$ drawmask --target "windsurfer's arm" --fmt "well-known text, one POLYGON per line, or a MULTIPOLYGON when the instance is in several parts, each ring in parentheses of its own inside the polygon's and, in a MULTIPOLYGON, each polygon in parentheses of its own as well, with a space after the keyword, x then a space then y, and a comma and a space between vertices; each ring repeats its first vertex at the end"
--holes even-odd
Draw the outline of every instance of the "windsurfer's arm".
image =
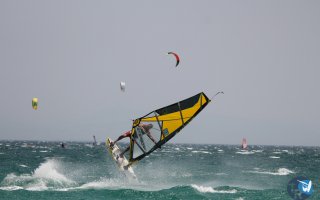
POLYGON ((119 138, 115 140, 112 144, 112 146, 117 142, 122 139, 126 137, 129 137, 131 133, 131 131, 128 131, 124 133, 118 137, 119 138))

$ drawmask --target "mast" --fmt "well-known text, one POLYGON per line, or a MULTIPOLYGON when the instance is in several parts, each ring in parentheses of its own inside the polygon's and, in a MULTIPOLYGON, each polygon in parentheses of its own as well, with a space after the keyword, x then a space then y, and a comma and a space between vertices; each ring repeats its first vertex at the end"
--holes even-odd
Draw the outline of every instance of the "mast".
POLYGON ((96 146, 97 144, 96 139, 94 134, 93 137, 94 141, 93 145, 96 146))

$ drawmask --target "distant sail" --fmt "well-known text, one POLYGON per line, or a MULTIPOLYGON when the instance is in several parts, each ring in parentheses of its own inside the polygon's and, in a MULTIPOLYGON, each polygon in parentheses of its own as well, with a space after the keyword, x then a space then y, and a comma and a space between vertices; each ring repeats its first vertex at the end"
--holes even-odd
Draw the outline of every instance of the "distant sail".
POLYGON ((95 135, 93 135, 93 139, 94 139, 93 145, 96 146, 97 144, 96 140, 95 135))
POLYGON ((247 149, 248 148, 247 143, 247 142, 246 138, 243 138, 242 141, 242 149, 247 149))
POLYGON ((132 127, 130 141, 129 163, 140 160, 155 150, 159 148, 173 137, 180 131, 198 114, 207 106, 210 101, 206 95, 202 92, 196 95, 168 106, 155 110, 144 116, 140 118, 134 120, 132 127), (145 128, 147 124, 151 129, 147 133, 145 128))

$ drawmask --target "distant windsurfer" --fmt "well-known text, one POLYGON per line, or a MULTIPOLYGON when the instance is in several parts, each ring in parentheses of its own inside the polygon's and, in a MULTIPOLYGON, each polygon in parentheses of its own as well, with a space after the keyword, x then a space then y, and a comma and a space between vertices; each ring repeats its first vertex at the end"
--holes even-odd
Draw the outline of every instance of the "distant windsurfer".
MULTIPOLYGON (((152 130, 153 126, 152 124, 139 124, 139 125, 152 141, 156 144, 157 142, 152 136, 150 130, 151 128, 152 130)), ((115 143, 123 139, 124 138, 129 137, 129 139, 131 135, 131 131, 130 130, 126 132, 119 136, 115 141, 110 143, 110 146, 113 147, 115 143)), ((130 144, 125 150, 121 152, 120 157, 124 157, 123 156, 130 148, 130 144)))

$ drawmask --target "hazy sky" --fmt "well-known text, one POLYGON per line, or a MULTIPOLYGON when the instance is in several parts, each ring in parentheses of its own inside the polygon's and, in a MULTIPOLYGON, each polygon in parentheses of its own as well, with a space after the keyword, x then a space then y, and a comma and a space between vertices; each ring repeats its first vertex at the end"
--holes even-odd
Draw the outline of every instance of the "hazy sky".
POLYGON ((189 143, 240 144, 243 137, 247 138, 249 144, 292 145, 312 145, 319 146, 320 134, 320 2, 316 0, 304 1, 285 0, 279 1, 240 1, 188 0, 160 1, 140 0, 128 1, 93 0, 89 1, 75 0, 34 0, 30 1, 2 0, 0 4, 0 139, 76 141, 92 141, 92 134, 100 141, 104 141, 107 136, 114 138, 131 128, 131 120, 142 116, 153 110, 192 96, 203 91, 211 98, 217 91, 225 91, 224 95, 219 96, 184 129, 171 142, 189 143), (181 60, 179 67, 175 68, 175 59, 165 54, 169 51, 174 51, 180 54, 181 60), (32 110, 31 101, 33 97, 39 97, 39 111, 32 110), (119 81, 126 81, 126 93, 120 92, 119 81))

